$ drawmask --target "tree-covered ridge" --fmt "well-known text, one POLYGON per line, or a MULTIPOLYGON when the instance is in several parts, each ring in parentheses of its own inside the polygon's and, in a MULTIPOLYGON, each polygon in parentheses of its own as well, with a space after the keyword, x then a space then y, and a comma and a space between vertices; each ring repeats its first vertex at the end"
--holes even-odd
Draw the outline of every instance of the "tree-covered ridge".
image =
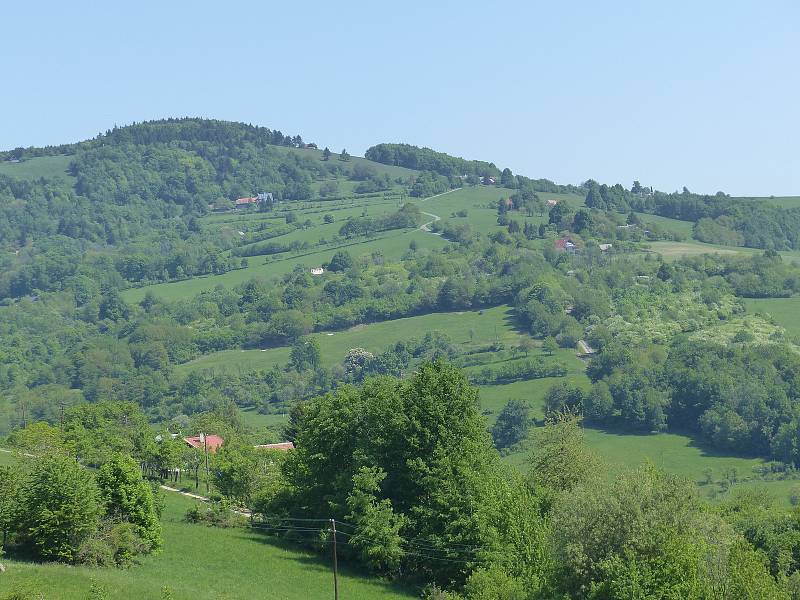
MULTIPOLYGON (((340 181, 355 181, 354 194, 384 192, 398 183, 368 163, 325 159, 319 154, 294 152, 290 148, 308 147, 299 136, 289 137, 276 131, 237 123, 199 119, 169 119, 116 128, 94 139, 46 151, 69 152, 71 178, 62 177, 21 180, 0 174, 0 266, 0 297, 14 297, 61 288, 69 277, 82 275, 118 286, 145 281, 161 281, 211 273, 220 274, 242 265, 226 252, 245 241, 200 229, 195 219, 215 209, 232 210, 234 199, 269 192, 271 199, 258 205, 261 211, 274 211, 283 202, 335 196, 340 181)), ((17 154, 25 160, 42 154, 34 151, 17 154)), ((291 210, 285 216, 291 231, 303 224, 290 224, 291 210)))
POLYGON ((582 184, 586 191, 585 204, 590 208, 623 212, 638 211, 695 223, 693 236, 700 241, 708 243, 777 250, 794 249, 800 248, 800 209, 780 207, 769 203, 732 198, 720 191, 713 195, 695 194, 684 188, 682 192, 666 193, 643 187, 636 181, 629 191, 619 184, 610 186, 590 180, 582 184))
POLYGON ((432 150, 407 144, 382 143, 371 147, 364 153, 367 159, 383 164, 400 166, 439 175, 449 179, 454 187, 465 182, 470 184, 493 183, 509 188, 519 188, 545 192, 569 193, 578 190, 574 186, 556 184, 546 179, 533 179, 520 175, 514 175, 510 169, 499 169, 494 163, 476 160, 468 160, 432 150))
POLYGON ((305 145, 300 135, 288 136, 277 130, 237 122, 189 117, 147 121, 124 126, 117 126, 88 141, 53 146, 20 148, 0 152, 0 160, 21 160, 41 156, 64 154, 73 154, 79 149, 108 145, 148 144, 178 142, 203 142, 218 143, 228 141, 239 143, 251 143, 258 146, 271 145, 300 147, 305 145))

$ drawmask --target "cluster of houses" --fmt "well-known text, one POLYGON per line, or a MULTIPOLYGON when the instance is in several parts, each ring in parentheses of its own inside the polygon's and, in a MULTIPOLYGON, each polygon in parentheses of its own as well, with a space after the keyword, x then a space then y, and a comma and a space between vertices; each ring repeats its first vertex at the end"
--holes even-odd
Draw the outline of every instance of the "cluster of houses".
MULTIPOLYGON (((563 250, 571 254, 577 253, 579 247, 575 240, 568 236, 562 236, 555 241, 555 249, 563 250)), ((612 249, 613 246, 610 242, 597 245, 601 252, 606 252, 612 249)))

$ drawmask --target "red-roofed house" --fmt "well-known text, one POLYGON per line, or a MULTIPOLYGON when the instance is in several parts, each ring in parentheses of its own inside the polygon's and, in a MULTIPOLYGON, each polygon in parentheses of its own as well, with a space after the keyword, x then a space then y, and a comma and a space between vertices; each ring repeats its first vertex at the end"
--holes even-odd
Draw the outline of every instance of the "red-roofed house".
POLYGON ((187 443, 191 448, 202 449, 206 446, 210 452, 216 452, 224 443, 224 439, 219 436, 211 434, 212 435, 206 435, 204 440, 202 435, 183 438, 185 443, 187 443))
POLYGON ((235 208, 244 208, 257 203, 259 199, 256 197, 246 197, 242 198, 235 199, 235 208))
POLYGON ((565 250, 572 253, 576 251, 576 245, 569 237, 563 237, 556 240, 555 245, 557 249, 565 250))
POLYGON ((289 441, 287 442, 278 443, 259 445, 255 446, 256 449, 263 449, 272 450, 287 451, 295 449, 293 442, 289 441))

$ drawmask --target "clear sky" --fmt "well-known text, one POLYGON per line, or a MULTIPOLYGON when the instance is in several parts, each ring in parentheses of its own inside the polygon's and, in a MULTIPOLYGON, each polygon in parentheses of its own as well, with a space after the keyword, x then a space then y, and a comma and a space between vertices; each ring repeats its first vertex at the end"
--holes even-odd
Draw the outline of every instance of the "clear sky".
POLYGON ((800 195, 800 4, 796 1, 559 2, 375 1, 214 2, 138 1, 122 9, 105 2, 5 2, 2 11, 3 57, 0 70, 0 149, 82 140, 117 124, 173 116, 204 116, 259 124, 358 155, 377 142, 407 142, 511 167, 514 172, 572 184, 590 178, 629 186, 634 178, 662 190, 723 191, 739 195, 800 195))

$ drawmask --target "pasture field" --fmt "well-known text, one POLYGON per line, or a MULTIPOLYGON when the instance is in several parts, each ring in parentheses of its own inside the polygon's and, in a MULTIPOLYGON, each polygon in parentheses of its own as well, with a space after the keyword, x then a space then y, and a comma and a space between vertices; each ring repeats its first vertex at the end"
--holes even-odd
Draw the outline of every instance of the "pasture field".
POLYGON ((544 398, 546 393, 551 387, 565 382, 571 385, 577 385, 588 390, 590 383, 588 377, 581 373, 570 373, 564 378, 546 378, 495 385, 480 385, 480 405, 489 425, 493 426, 499 414, 507 402, 512 399, 524 400, 531 407, 530 416, 540 420, 544 418, 544 398))
MULTIPOLYGON (((796 488, 800 488, 800 480, 763 480, 755 478, 754 468, 764 464, 763 459, 732 456, 709 451, 695 444, 691 437, 674 433, 640 434, 624 433, 588 428, 584 429, 586 445, 597 453, 606 466, 610 477, 626 469, 635 468, 648 462, 667 471, 686 478, 696 483, 700 496, 719 501, 741 489, 761 489, 781 504, 788 505, 791 492, 796 488), (734 469, 738 481, 727 491, 723 492, 717 483, 705 484, 708 469, 713 482, 721 481, 734 469)), ((505 461, 525 471, 530 455, 530 447, 507 455, 505 461)))
POLYGON ((659 241, 649 242, 651 250, 661 255, 667 260, 675 260, 683 257, 717 253, 720 254, 730 254, 751 253, 758 252, 758 250, 741 247, 714 245, 691 240, 681 241, 683 242, 663 241, 659 241))
POLYGON ((795 208, 800 207, 800 196, 773 196, 769 197, 747 197, 735 198, 737 199, 764 202, 779 206, 785 208, 795 208))
MULTIPOLYGON (((164 548, 161 554, 145 557, 140 564, 127 569, 97 569, 55 564, 39 564, 10 560, 2 560, 7 570, 0 578, 0 594, 6 594, 15 589, 35 590, 46 600, 86 600, 92 580, 108 589, 109 598, 116 600, 142 599, 147 600, 163 598, 162 587, 168 587, 176 600, 236 600, 244 598, 269 598, 273 600, 300 600, 333 596, 330 558, 299 549, 285 542, 280 542, 251 530, 237 528, 225 529, 183 523, 183 514, 197 501, 168 492, 163 517, 164 548)), ((392 585, 362 575, 339 562, 339 586, 341 597, 356 600, 397 600, 417 597, 409 589, 392 585)))
POLYGON ((773 298, 743 299, 743 303, 749 312, 755 314, 765 313, 773 318, 775 322, 785 328, 789 334, 796 336, 800 336, 800 297, 793 297, 789 298, 773 298))
POLYGON ((74 183, 74 178, 67 171, 69 165, 72 159, 72 156, 62 155, 51 156, 35 157, 17 163, 8 161, 0 161, 0 174, 6 175, 20 179, 31 180, 37 179, 41 177, 52 178, 59 177, 74 183))
POLYGON ((266 279, 279 276, 291 271, 298 264, 308 268, 317 266, 329 260, 338 249, 347 249, 354 258, 380 251, 388 261, 396 261, 407 251, 411 239, 416 240, 419 250, 441 248, 450 243, 440 237, 417 229, 412 230, 392 231, 378 237, 317 249, 310 249, 299 254, 280 255, 264 263, 264 257, 250 257, 248 267, 219 275, 203 276, 176 282, 158 284, 125 290, 120 295, 128 302, 139 302, 149 290, 159 297, 169 300, 175 300, 189 297, 218 286, 233 287, 255 277, 266 279))
POLYGON ((691 240, 694 223, 689 221, 684 221, 647 213, 636 213, 643 223, 657 225, 665 230, 674 232, 685 236, 691 240))
MULTIPOLYGON (((454 345, 487 345, 497 340, 511 346, 521 337, 514 326, 512 309, 506 305, 478 311, 469 311, 445 313, 435 313, 352 327, 344 331, 315 333, 311 336, 319 340, 323 366, 330 367, 342 361, 351 348, 360 347, 374 353, 382 352, 390 343, 411 338, 422 338, 426 333, 436 331, 447 334, 454 345), (474 336, 470 342, 469 331, 474 331, 474 336)), ((206 355, 177 367, 176 372, 180 374, 203 369, 246 370, 271 368, 273 364, 284 365, 289 361, 290 347, 280 347, 263 350, 228 350, 206 355)))
MULTIPOLYGON (((726 255, 739 254, 763 254, 763 249, 744 247, 709 244, 694 240, 687 240, 682 242, 662 241, 656 241, 648 243, 652 251, 660 254, 667 260, 675 260, 683 257, 707 254, 722 254, 726 255)), ((778 251, 786 262, 800 261, 800 251, 796 250, 778 251)))

